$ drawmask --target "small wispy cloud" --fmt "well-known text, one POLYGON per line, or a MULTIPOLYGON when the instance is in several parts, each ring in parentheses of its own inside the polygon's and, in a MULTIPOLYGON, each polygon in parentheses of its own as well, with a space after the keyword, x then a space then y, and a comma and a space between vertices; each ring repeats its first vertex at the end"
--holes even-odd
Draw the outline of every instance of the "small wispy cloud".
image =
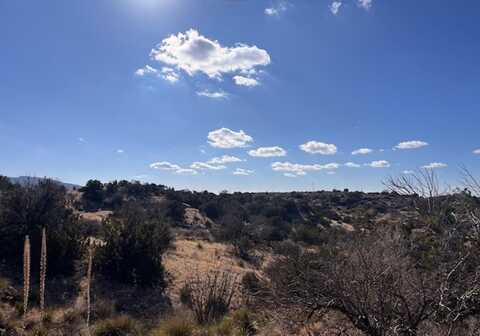
POLYGON ((257 79, 249 77, 239 76, 241 75, 237 75, 233 77, 233 79, 236 85, 243 86, 252 87, 260 85, 260 83, 257 79))
POLYGON ((410 140, 412 141, 407 141, 401 142, 394 147, 396 149, 403 149, 401 150, 408 149, 416 149, 424 147, 429 145, 427 142, 418 140, 410 140))
POLYGON ((245 169, 241 168, 237 168, 233 173, 233 175, 242 176, 248 176, 253 174, 254 172, 254 170, 245 169))
POLYGON ((389 161, 383 160, 379 160, 377 161, 372 161, 371 163, 365 164, 373 168, 389 168, 391 165, 389 161))
POLYGON ((338 1, 333 1, 329 6, 329 8, 331 12, 333 15, 337 15, 339 12, 342 6, 342 2, 338 1))
POLYGON ((226 169, 226 166, 224 165, 220 165, 212 164, 205 162, 193 162, 190 166, 190 168, 194 169, 203 170, 221 170, 226 169))
POLYGON ((162 67, 161 73, 161 77, 165 80, 173 84, 174 83, 175 83, 179 80, 180 76, 173 68, 167 67, 162 67))
POLYGON ((288 162, 275 162, 271 164, 272 170, 287 173, 292 173, 298 175, 306 175, 308 170, 309 171, 333 170, 334 170, 340 167, 339 163, 317 164, 300 164, 288 162))
POLYGON ((278 16, 282 13, 286 11, 288 8, 289 3, 286 1, 280 1, 276 4, 271 6, 272 7, 265 8, 264 13, 268 16, 278 16))
POLYGON ((444 163, 438 162, 433 162, 427 165, 422 166, 422 168, 427 169, 437 169, 444 168, 448 167, 448 165, 444 163))
POLYGON ((118 149, 117 148, 116 153, 120 154, 124 154, 126 152, 122 149, 118 149))
POLYGON ((352 155, 365 155, 369 154, 373 152, 373 150, 369 148, 362 148, 352 151, 352 155))
POLYGON ((213 99, 226 99, 229 97, 228 93, 227 93, 223 91, 215 91, 203 90, 205 91, 200 91, 196 92, 197 95, 201 97, 205 97, 213 99))
POLYGON ((358 4, 360 7, 365 9, 366 10, 372 9, 371 8, 373 4, 373 0, 358 0, 358 4))
POLYGON ((332 155, 337 153, 337 149, 336 145, 315 141, 310 141, 306 143, 301 145, 300 144, 300 149, 306 152, 311 154, 332 155))
POLYGON ((345 163, 345 166, 351 168, 360 168, 361 166, 362 165, 352 162, 349 162, 345 163))
POLYGON ((158 72, 158 70, 148 65, 146 65, 142 68, 140 68, 135 71, 135 75, 141 77, 151 74, 157 74, 158 72))
POLYGON ((401 172, 404 174, 407 175, 415 174, 416 173, 412 170, 405 170, 401 172))
POLYGON ((253 142, 253 138, 242 130, 236 131, 226 128, 221 128, 216 130, 209 132, 207 136, 209 144, 213 147, 222 148, 237 148, 246 147, 253 142))
POLYGON ((160 161, 162 162, 157 162, 150 164, 150 168, 159 170, 170 171, 174 172, 175 174, 186 175, 197 175, 198 173, 195 169, 187 168, 183 168, 176 164, 168 162, 169 161, 160 161))
POLYGON ((215 157, 206 162, 209 164, 218 165, 220 165, 230 163, 240 162, 245 161, 237 157, 229 155, 224 155, 220 157, 215 157))
POLYGON ((475 150, 474 149, 473 154, 480 155, 480 148, 475 150))
POLYGON ((274 146, 270 147, 261 147, 254 150, 251 150, 247 153, 251 156, 256 157, 279 157, 286 156, 287 154, 286 150, 285 150, 281 147, 277 146, 274 146))
POLYGON ((87 141, 82 137, 78 137, 77 140, 79 143, 86 143, 87 141))

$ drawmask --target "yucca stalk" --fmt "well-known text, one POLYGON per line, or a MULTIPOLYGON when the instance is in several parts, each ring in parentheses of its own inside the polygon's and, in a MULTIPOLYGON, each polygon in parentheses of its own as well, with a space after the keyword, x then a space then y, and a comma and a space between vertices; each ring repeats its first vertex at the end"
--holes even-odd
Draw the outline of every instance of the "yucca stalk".
POLYGON ((23 270, 24 276, 24 286, 23 290, 24 292, 23 313, 24 321, 26 316, 28 308, 28 304, 30 287, 30 265, 31 261, 30 256, 30 242, 28 234, 25 238, 24 247, 24 260, 23 264, 24 268, 23 270))
POLYGON ((44 314, 45 306, 45 285, 46 281, 47 259, 47 249, 46 230, 47 229, 43 228, 42 233, 41 253, 40 266, 40 307, 42 315, 44 314))
POLYGON ((94 251, 93 245, 91 241, 89 241, 88 250, 88 257, 87 278, 86 298, 87 310, 87 317, 86 321, 87 329, 88 329, 90 324, 91 306, 91 287, 92 277, 93 255, 93 249, 94 251))

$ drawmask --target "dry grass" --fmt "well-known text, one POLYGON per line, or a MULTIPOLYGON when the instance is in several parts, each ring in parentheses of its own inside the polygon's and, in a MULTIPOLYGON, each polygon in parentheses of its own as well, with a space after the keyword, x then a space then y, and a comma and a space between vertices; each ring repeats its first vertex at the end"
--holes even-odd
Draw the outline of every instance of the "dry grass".
POLYGON ((172 276, 172 283, 168 289, 168 294, 172 301, 173 305, 178 307, 180 304, 180 290, 189 279, 195 274, 207 274, 213 270, 232 273, 240 279, 245 273, 255 271, 256 267, 252 266, 236 257, 231 254, 227 245, 213 242, 194 240, 188 240, 179 238, 175 243, 175 248, 168 252, 164 258, 164 264, 167 271, 172 276))

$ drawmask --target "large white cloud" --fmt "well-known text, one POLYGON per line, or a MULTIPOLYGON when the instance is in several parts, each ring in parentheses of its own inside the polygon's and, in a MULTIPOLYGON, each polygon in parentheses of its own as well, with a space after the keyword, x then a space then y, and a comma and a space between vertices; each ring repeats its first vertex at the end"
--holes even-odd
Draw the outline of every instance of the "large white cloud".
POLYGON ((365 165, 367 165, 373 168, 389 168, 391 165, 389 161, 383 160, 379 160, 377 161, 373 161, 370 163, 365 165))
POLYGON ((286 162, 275 162, 270 165, 274 171, 278 171, 282 172, 293 173, 297 175, 305 175, 307 171, 333 170, 339 168, 340 165, 337 163, 330 163, 322 165, 320 164, 301 164, 286 162))
POLYGON ((246 86, 251 87, 257 86, 260 84, 258 80, 253 78, 237 75, 233 77, 233 79, 236 85, 242 86, 246 86))
POLYGON ((394 147, 397 149, 416 149, 430 145, 427 142, 418 140, 413 140, 411 141, 407 141, 401 142, 394 147))
POLYGON ((218 41, 210 39, 201 35, 197 30, 191 29, 183 33, 179 33, 166 38, 150 52, 152 58, 158 61, 181 69, 191 76, 199 72, 203 73, 212 78, 221 78, 223 74, 235 73, 252 70, 259 66, 265 66, 270 64, 271 60, 270 56, 266 50, 257 47, 239 43, 231 47, 222 46, 218 41))
POLYGON ((209 132, 208 137, 208 141, 211 146, 221 148, 235 148, 244 147, 248 146, 252 141, 253 143, 253 138, 245 133, 242 129, 237 132, 227 128, 221 128, 216 130, 209 132))
POLYGON ((308 153, 314 154, 331 155, 335 154, 337 153, 337 149, 336 145, 332 144, 329 144, 321 142, 314 141, 310 141, 306 143, 301 145, 300 144, 300 149, 308 153))
POLYGON ((433 162, 427 165, 422 166, 422 168, 427 169, 435 169, 444 168, 448 167, 448 165, 444 163, 438 162, 433 162))
POLYGON ((254 170, 245 169, 241 168, 237 168, 233 173, 233 175, 246 176, 252 175, 254 172, 254 170))
POLYGON ((274 146, 270 147, 261 147, 254 150, 251 150, 247 153, 251 156, 256 157, 279 157, 286 156, 287 152, 282 148, 278 146, 274 146))

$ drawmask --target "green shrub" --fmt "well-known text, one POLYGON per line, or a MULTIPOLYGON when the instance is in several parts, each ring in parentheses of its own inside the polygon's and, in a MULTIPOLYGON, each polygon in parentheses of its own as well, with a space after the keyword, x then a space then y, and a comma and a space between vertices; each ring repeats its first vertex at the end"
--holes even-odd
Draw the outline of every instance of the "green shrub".
POLYGON ((104 276, 112 280, 128 284, 144 286, 155 286, 162 289, 166 286, 162 261, 162 256, 171 244, 172 237, 166 220, 157 214, 151 214, 142 206, 136 203, 132 203, 124 206, 121 210, 108 218, 104 223, 104 240, 107 245, 98 251, 96 266, 104 276))
POLYGON ((193 335, 195 329, 195 325, 187 318, 177 317, 165 320, 161 323, 160 327, 154 330, 151 334, 151 336, 189 336, 193 335))
MULTIPOLYGON (((30 237, 32 260, 40 260, 41 233, 44 226, 46 228, 48 244, 48 276, 73 274, 75 263, 79 258, 81 253, 81 230, 78 217, 67 205, 65 188, 50 180, 42 180, 37 185, 16 186, 2 192, 0 199, 0 254, 11 265, 15 265, 20 272, 23 258, 23 242, 26 235, 30 237)), ((39 263, 35 261, 32 265, 32 277, 36 277, 39 270, 39 263)))
POLYGON ((125 315, 121 315, 116 317, 104 320, 97 322, 94 327, 94 331, 93 335, 98 336, 142 336, 141 328, 138 322, 131 318, 125 315))

